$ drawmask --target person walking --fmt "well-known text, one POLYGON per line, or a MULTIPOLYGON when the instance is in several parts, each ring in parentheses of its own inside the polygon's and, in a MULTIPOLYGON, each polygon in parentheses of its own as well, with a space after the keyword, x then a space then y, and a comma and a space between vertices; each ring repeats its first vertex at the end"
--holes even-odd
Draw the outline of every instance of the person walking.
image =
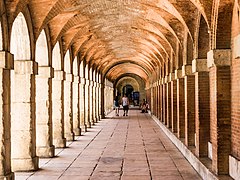
POLYGON ((126 97, 126 93, 122 99, 122 104, 124 113, 123 116, 128 116, 129 105, 129 101, 127 95, 126 97))
POLYGON ((118 116, 119 116, 119 107, 120 109, 119 99, 117 95, 114 99, 115 115, 118 116))

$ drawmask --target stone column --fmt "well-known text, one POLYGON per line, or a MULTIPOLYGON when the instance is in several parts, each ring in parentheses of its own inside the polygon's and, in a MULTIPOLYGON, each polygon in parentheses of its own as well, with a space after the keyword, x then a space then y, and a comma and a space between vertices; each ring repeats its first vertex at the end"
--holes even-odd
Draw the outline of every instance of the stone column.
POLYGON ((87 131, 87 127, 85 119, 85 82, 86 84, 85 78, 83 78, 81 77, 80 81, 81 81, 79 85, 80 101, 79 106, 80 104, 80 126, 82 131, 85 132, 87 131))
POLYGON ((81 135, 80 120, 80 108, 79 104, 80 99, 79 88, 79 76, 74 76, 73 87, 73 131, 75 135, 79 136, 81 135))
POLYGON ((170 76, 171 90, 171 117, 172 131, 173 133, 177 133, 177 82, 175 78, 175 74, 174 73, 170 73, 169 78, 170 76))
POLYGON ((72 107, 72 89, 73 75, 68 73, 66 74, 66 78, 64 82, 64 135, 67 141, 72 141, 74 140, 73 123, 73 117, 72 119, 73 114, 72 107))
POLYGON ((23 60, 19 61, 15 60, 14 63, 14 67, 15 71, 13 85, 12 87, 13 93, 12 113, 11 130, 12 135, 11 138, 11 153, 12 157, 11 162, 13 171, 29 171, 38 169, 38 161, 39 159, 36 155, 36 103, 35 101, 36 95, 35 76, 38 72, 38 66, 36 62, 29 60, 23 60))
POLYGON ((53 114, 52 112, 53 118, 53 144, 58 148, 62 148, 66 147, 66 140, 64 136, 64 86, 65 72, 60 70, 54 70, 54 77, 52 82, 53 84, 52 96, 52 100, 53 114))
POLYGON ((166 109, 167 117, 166 122, 167 120, 167 126, 168 128, 172 128, 171 119, 172 121, 171 114, 171 82, 169 80, 169 76, 167 76, 165 77, 166 89, 166 109))
POLYGON ((184 65, 182 68, 182 75, 184 78, 184 82, 185 82, 184 86, 185 90, 184 89, 185 97, 185 144, 188 146, 194 146, 195 144, 195 77, 192 73, 192 66, 190 65, 184 65))
POLYGON ((93 112, 93 120, 96 124, 97 121, 96 112, 96 82, 93 81, 93 108, 92 106, 93 112))
POLYGON ((176 70, 175 71, 175 77, 177 80, 177 134, 178 138, 184 138, 185 136, 185 102, 184 85, 184 78, 182 76, 182 70, 180 69, 176 70))
POLYGON ((99 119, 100 121, 102 117, 103 117, 101 109, 102 109, 101 105, 103 104, 101 103, 102 99, 101 96, 102 98, 102 89, 101 91, 102 87, 101 83, 99 83, 99 85, 98 92, 99 90, 98 97, 98 107, 99 115, 99 119))
POLYGON ((43 67, 38 67, 38 74, 36 77, 36 128, 36 132, 37 156, 42 157, 52 157, 54 156, 55 148, 53 145, 52 123, 52 79, 54 76, 54 71, 52 67, 45 67, 41 66, 43 67))
POLYGON ((95 101, 96 108, 95 106, 96 112, 96 119, 97 123, 100 119, 98 118, 100 117, 99 112, 99 83, 96 82, 96 101, 95 99, 96 103, 95 101))
POLYGON ((196 110, 195 108, 196 134, 196 149, 195 154, 199 157, 207 157, 208 155, 208 143, 210 140, 210 101, 209 80, 209 70, 207 66, 207 59, 194 59, 192 63, 192 70, 195 75, 195 104, 196 110))
POLYGON ((90 118, 89 107, 90 107, 89 103, 90 105, 89 100, 89 91, 90 81, 86 79, 85 90, 85 95, 84 93, 85 99, 85 121, 87 125, 88 128, 91 128, 91 123, 90 118))
POLYGON ((94 125, 95 124, 93 116, 93 82, 91 79, 89 82, 89 119, 91 123, 91 125, 94 125))
POLYGON ((229 170, 229 154, 231 154, 231 97, 230 93, 231 87, 230 67, 231 57, 232 52, 228 49, 220 49, 218 50, 212 50, 208 52, 207 57, 208 65, 209 69, 210 83, 210 116, 212 148, 212 169, 214 173, 219 174, 228 174, 229 170))
POLYGON ((14 64, 13 59, 13 55, 7 52, 1 51, 0 52, 0 74, 1 84, 0 89, 1 95, 0 102, 1 106, 0 115, 1 119, 0 128, 0 135, 1 133, 0 140, 1 144, 0 155, 0 179, 2 179, 9 180, 14 179, 14 173, 11 172, 11 113, 10 115, 11 109, 11 69, 13 69, 14 64))

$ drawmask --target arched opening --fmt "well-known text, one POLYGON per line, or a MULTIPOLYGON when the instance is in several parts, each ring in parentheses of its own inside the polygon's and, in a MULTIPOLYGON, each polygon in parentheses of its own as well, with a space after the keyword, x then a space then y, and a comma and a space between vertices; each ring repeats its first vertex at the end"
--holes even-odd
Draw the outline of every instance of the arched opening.
POLYGON ((75 135, 81 135, 80 123, 79 106, 79 84, 80 78, 79 80, 78 64, 78 60, 77 56, 76 56, 73 61, 73 80, 73 99, 73 130, 75 135))
POLYGON ((65 137, 67 141, 71 141, 74 140, 73 124, 73 120, 72 115, 73 115, 72 102, 72 88, 73 76, 71 72, 71 60, 70 51, 68 50, 65 55, 64 58, 64 70, 66 74, 66 78, 64 82, 64 131, 65 137))
POLYGON ((4 50, 3 49, 3 36, 2 31, 3 33, 2 28, 1 16, 0 18, 0 51, 4 50))
POLYGON ((52 83, 52 107, 53 111, 52 112, 53 132, 53 143, 55 147, 61 148, 66 147, 66 140, 64 136, 64 110, 63 112, 64 104, 63 93, 64 81, 64 77, 65 75, 63 70, 62 72, 62 59, 60 46, 59 42, 57 42, 53 49, 52 54, 52 63, 54 70, 54 77, 52 83))
POLYGON ((36 141, 35 108, 35 77, 37 66, 35 62, 31 60, 31 53, 30 38, 27 24, 24 15, 20 12, 13 23, 11 34, 10 49, 11 53, 14 54, 14 71, 12 71, 11 80, 11 92, 12 96, 11 121, 11 143, 12 167, 13 171, 26 170, 33 170, 38 169, 38 157, 36 157, 36 141), (24 163, 27 161, 29 163, 24 163))
POLYGON ((48 46, 46 34, 44 30, 40 33, 40 34, 36 42, 36 61, 39 65, 38 70, 38 74, 36 77, 36 142, 37 146, 36 151, 37 151, 37 155, 41 157, 53 157, 54 155, 54 149, 52 135, 52 76, 52 68, 48 66, 50 65, 49 61, 48 46))

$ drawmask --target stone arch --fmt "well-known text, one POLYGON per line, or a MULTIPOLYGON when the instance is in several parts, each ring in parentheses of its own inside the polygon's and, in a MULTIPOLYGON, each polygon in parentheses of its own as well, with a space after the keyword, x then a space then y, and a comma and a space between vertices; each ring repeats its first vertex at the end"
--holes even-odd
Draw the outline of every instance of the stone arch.
POLYGON ((14 21, 12 26, 11 35, 10 47, 11 53, 15 54, 14 55, 14 59, 17 60, 27 60, 31 58, 31 51, 30 38, 27 23, 23 13, 19 13, 15 20, 14 21))
POLYGON ((3 33, 2 29, 1 16, 0 19, 0 51, 4 50, 3 49, 3 33))
POLYGON ((61 51, 59 42, 57 42, 54 47, 52 53, 52 64, 54 69, 57 70, 62 70, 62 63, 60 62, 62 62, 61 58, 62 60, 61 55, 61 51))
MULTIPOLYGON (((21 171, 25 170, 29 171, 38 169, 38 158, 36 155, 36 112, 35 108, 36 102, 35 76, 37 73, 37 63, 32 60, 32 49, 33 35, 31 27, 27 23, 32 21, 27 21, 23 13, 19 13, 15 19, 11 28, 10 49, 14 56, 14 70, 11 76, 11 93, 12 97, 11 120, 11 134, 12 132, 11 140, 12 146, 11 150, 12 160, 12 167, 13 171, 21 171), (30 163, 23 163, 27 161, 30 163), (18 125, 21 124, 21 127, 18 125)), ((29 20, 29 13, 26 13, 26 16, 29 20)))
POLYGON ((68 50, 65 55, 64 60, 64 71, 67 73, 71 73, 71 62, 70 51, 68 50))
POLYGON ((35 59, 38 64, 38 74, 36 77, 36 134, 37 134, 36 138, 36 142, 37 148, 36 146, 37 155, 41 157, 54 157, 54 151, 52 131, 52 77, 53 79, 52 72, 52 67, 49 67, 50 63, 49 48, 47 41, 47 37, 45 31, 46 30, 42 30, 36 42, 36 52, 35 59))
POLYGON ((77 56, 76 56, 73 61, 73 75, 78 76, 79 74, 78 61, 78 60, 77 56))
POLYGON ((39 36, 36 42, 36 54, 35 58, 38 63, 39 66, 48 66, 49 64, 49 59, 48 46, 46 34, 44 30, 43 29, 39 36))
POLYGON ((85 71, 84 68, 85 70, 84 65, 84 61, 81 61, 80 64, 79 69, 80 77, 85 77, 85 71))

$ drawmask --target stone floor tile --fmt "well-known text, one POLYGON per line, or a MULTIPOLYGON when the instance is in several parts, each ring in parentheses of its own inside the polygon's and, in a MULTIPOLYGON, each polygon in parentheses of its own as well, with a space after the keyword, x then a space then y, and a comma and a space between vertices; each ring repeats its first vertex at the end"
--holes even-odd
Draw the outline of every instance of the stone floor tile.
POLYGON ((89 180, 90 177, 88 176, 74 176, 68 175, 66 176, 64 175, 60 177, 59 180, 89 180))
POLYGON ((123 175, 121 178, 121 180, 151 180, 151 176, 150 175, 146 176, 142 175, 143 176, 139 175, 123 175))

